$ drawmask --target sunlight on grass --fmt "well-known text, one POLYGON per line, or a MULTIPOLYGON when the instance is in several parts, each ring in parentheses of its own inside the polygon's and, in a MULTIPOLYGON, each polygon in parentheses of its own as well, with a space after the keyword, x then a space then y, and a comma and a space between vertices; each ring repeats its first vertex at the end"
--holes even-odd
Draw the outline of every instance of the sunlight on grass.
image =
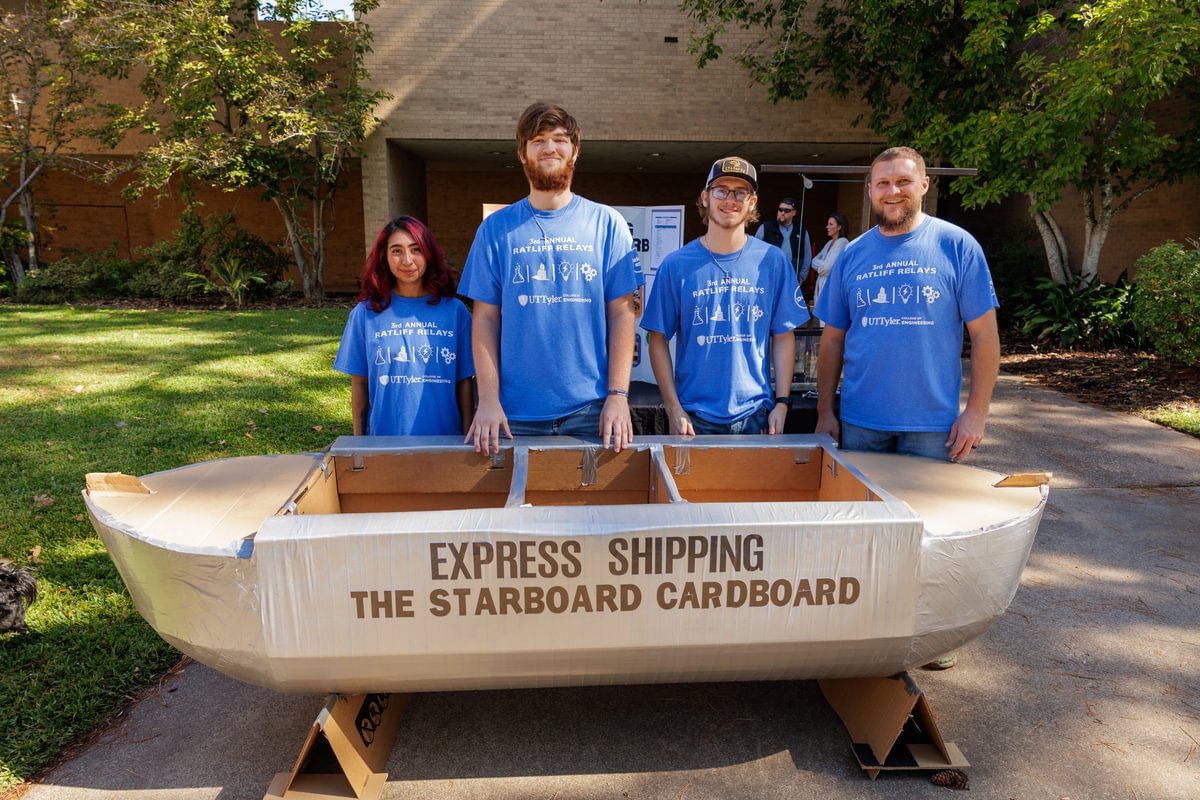
POLYGON ((1140 416, 1158 424, 1195 436, 1200 437, 1200 407, 1194 404, 1180 403, 1144 409, 1139 412, 1140 416))
POLYGON ((120 471, 140 475, 209 459, 269 453, 319 451, 340 434, 349 434, 349 379, 330 368, 348 310, 302 309, 268 312, 145 311, 84 308, 3 306, 0 310, 0 453, 8 470, 0 489, 0 557, 32 570, 39 579, 39 598, 27 615, 30 633, 0 637, 0 792, 37 774, 67 743, 88 732, 179 659, 178 653, 161 640, 138 615, 109 557, 87 519, 80 495, 87 471, 120 471))

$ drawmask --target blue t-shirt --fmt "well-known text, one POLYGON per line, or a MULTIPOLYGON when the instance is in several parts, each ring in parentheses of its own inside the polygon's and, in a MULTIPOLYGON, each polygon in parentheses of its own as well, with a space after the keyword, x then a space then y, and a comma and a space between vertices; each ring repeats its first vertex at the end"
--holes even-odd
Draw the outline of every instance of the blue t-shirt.
POLYGON ((833 267, 814 313, 827 324, 846 331, 840 415, 845 422, 874 430, 924 432, 949 431, 960 412, 963 326, 999 306, 984 254, 971 234, 952 224, 928 215, 914 231, 900 236, 884 236, 875 227, 848 245, 833 267))
POLYGON ((474 375, 471 345, 471 317, 464 304, 456 298, 444 298, 434 306, 429 304, 429 297, 407 298, 393 294, 388 307, 376 314, 367 300, 357 304, 350 313, 333 366, 338 371, 368 378, 369 404, 368 433, 372 435, 445 435, 462 433, 462 422, 457 399, 457 383, 474 375))
MULTIPOLYGON (((684 411, 714 423, 731 423, 753 413, 773 398, 770 377, 770 336, 788 332, 810 318, 794 272, 781 250, 751 236, 739 252, 721 255, 711 253, 696 239, 665 257, 655 277, 641 324, 644 329, 661 333, 669 340, 678 334, 674 370, 677 393, 684 411)), ((790 387, 790 374, 784 384, 790 387)))
POLYGON ((481 223, 465 263, 460 291, 468 297, 500 307, 500 401, 508 419, 537 422, 564 417, 605 396, 608 388, 607 302, 637 290, 644 282, 627 222, 614 210, 575 195, 565 208, 554 211, 535 210, 527 198, 492 214, 481 223))

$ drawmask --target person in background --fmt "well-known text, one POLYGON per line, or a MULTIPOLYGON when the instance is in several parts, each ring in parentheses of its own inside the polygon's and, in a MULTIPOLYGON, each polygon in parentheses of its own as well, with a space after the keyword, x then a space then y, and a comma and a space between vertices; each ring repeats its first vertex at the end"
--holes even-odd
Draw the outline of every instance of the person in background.
POLYGON ((585 199, 570 190, 580 148, 580 130, 577 121, 560 106, 535 102, 522 113, 516 128, 517 154, 531 188, 528 197, 488 216, 479 227, 464 266, 462 293, 474 300, 473 339, 480 404, 466 438, 478 452, 499 452, 500 434, 598 436, 604 446, 620 452, 634 437, 628 397, 636 333, 634 295, 645 282, 627 223, 614 209, 585 199))
POLYGON ((757 170, 743 158, 731 157, 715 161, 696 205, 707 227, 706 234, 668 255, 660 265, 641 324, 648 332, 651 363, 667 413, 671 435, 782 433, 791 403, 791 382, 795 348, 794 329, 810 318, 790 263, 779 249, 747 235, 745 227, 756 215, 757 170), (676 337, 676 359, 673 365, 668 341, 676 337), (772 364, 775 387, 772 392, 772 364))
POLYGON ((779 248, 788 259, 795 273, 798 282, 802 287, 810 271, 812 257, 811 242, 806 231, 802 230, 802 224, 796 220, 797 210, 795 201, 789 197, 780 202, 776 211, 776 219, 764 222, 755 232, 755 237, 779 248))
POLYGON ((836 211, 829 216, 826 227, 828 240, 817 255, 813 257, 812 268, 817 274, 813 296, 814 308, 819 299, 820 295, 827 281, 829 273, 838 257, 849 243, 846 233, 847 229, 847 221, 844 215, 836 211))
MULTIPOLYGON (((824 322, 818 364, 818 420, 814 431, 838 438, 843 449, 901 453, 958 462, 967 459, 981 443, 999 366, 1000 350, 996 314, 998 304, 986 259, 976 239, 959 227, 924 213, 921 205, 930 185, 923 157, 910 147, 896 147, 883 151, 872 164, 866 189, 878 224, 846 247, 831 271, 815 311, 824 322), (970 338, 970 386, 965 405, 960 408, 964 324, 970 338), (838 418, 833 401, 845 367, 838 418)), ((956 653, 925 666, 943 669, 955 665, 956 653)))
POLYGON ((444 435, 465 433, 472 418, 473 403, 471 379, 474 373, 471 343, 471 315, 455 294, 455 282, 443 251, 427 226, 412 216, 400 216, 386 223, 376 237, 361 274, 359 301, 349 314, 333 367, 351 376, 351 405, 354 435, 444 435))

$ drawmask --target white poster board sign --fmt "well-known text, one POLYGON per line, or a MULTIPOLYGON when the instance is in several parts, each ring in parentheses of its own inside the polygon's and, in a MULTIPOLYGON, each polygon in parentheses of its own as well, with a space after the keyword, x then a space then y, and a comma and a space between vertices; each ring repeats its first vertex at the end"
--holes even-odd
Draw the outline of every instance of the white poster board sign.
MULTIPOLYGON (((629 225, 646 280, 643 300, 648 297, 660 264, 667 255, 683 245, 683 218, 685 206, 618 206, 614 207, 625 219, 629 225)), ((656 383, 649 359, 647 334, 639 325, 637 335, 631 380, 656 383)), ((670 346, 674 358, 674 341, 670 346)))

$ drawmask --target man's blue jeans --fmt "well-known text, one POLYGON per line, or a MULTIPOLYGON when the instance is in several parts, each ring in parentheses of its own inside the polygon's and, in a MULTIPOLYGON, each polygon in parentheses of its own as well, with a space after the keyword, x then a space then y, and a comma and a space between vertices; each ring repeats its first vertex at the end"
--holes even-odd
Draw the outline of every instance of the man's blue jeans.
POLYGON ((604 401, 598 400, 577 411, 559 419, 535 421, 527 421, 509 420, 509 428, 514 436, 531 436, 562 435, 598 439, 600 416, 604 401))
POLYGON ((949 449, 945 446, 949 435, 948 431, 936 432, 882 431, 860 427, 843 421, 840 425, 840 445, 843 450, 854 451, 886 452, 920 456, 946 461, 949 461, 949 449))
POLYGON ((696 435, 715 435, 761 434, 767 426, 769 409, 765 406, 743 418, 730 423, 718 423, 705 420, 696 415, 689 415, 696 435))

